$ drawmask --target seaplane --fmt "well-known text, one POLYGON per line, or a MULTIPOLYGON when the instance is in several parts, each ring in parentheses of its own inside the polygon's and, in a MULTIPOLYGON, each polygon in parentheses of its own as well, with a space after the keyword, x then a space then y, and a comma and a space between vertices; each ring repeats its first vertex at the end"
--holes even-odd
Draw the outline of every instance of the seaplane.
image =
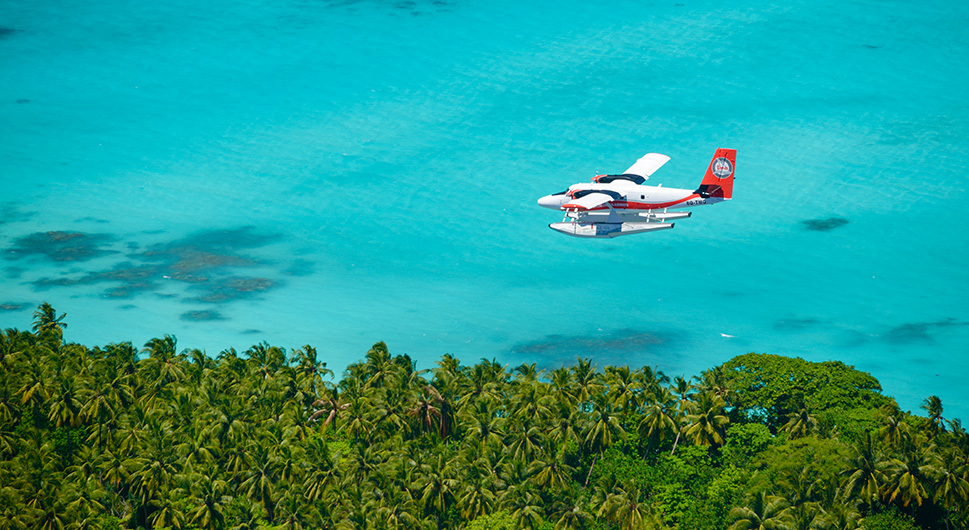
POLYGON ((657 170, 670 160, 668 156, 657 153, 649 153, 639 159, 623 173, 614 175, 604 174, 593 177, 590 183, 578 183, 561 192, 545 196, 538 200, 539 206, 565 211, 562 222, 550 223, 549 228, 568 235, 587 238, 606 238, 671 229, 676 225, 671 221, 690 217, 693 212, 672 212, 668 210, 720 203, 731 199, 736 160, 736 149, 718 148, 715 153, 698 188, 694 190, 649 186, 643 184, 657 170))

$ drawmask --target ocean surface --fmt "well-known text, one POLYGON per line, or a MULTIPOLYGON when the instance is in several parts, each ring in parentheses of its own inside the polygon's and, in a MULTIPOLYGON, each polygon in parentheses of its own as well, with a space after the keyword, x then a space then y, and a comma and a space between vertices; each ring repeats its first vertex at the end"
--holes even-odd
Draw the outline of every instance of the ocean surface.
POLYGON ((904 408, 916 411, 925 396, 941 396, 947 416, 969 418, 969 214, 966 207, 969 142, 969 3, 948 1, 643 2, 417 0, 53 1, 3 0, 0 17, 0 327, 29 328, 36 305, 45 300, 67 315, 66 339, 91 345, 175 335, 180 348, 244 349, 261 341, 291 348, 311 343, 338 374, 380 340, 429 369, 446 352, 471 365, 481 358, 553 368, 582 356, 604 364, 651 365, 671 375, 691 375, 749 351, 846 362, 875 375, 904 408), (562 216, 537 206, 535 200, 599 173, 620 172, 648 151, 673 157, 648 183, 683 188, 696 187, 716 147, 738 148, 734 201, 700 208, 670 231, 606 240, 573 239, 546 228, 562 216))

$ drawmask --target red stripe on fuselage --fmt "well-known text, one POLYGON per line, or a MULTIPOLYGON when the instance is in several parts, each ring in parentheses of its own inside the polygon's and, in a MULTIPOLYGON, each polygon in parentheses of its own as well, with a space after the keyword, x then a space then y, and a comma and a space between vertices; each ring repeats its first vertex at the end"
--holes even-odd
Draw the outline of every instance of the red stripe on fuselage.
MULTIPOLYGON (((614 209, 621 210, 648 210, 668 208, 692 199, 700 198, 699 194, 692 194, 684 198, 675 201, 663 203, 657 203, 653 204, 631 201, 610 201, 609 203, 614 209)), ((606 204, 593 208, 587 209, 575 204, 565 204, 560 209, 577 209, 590 211, 605 210, 609 208, 606 204)))

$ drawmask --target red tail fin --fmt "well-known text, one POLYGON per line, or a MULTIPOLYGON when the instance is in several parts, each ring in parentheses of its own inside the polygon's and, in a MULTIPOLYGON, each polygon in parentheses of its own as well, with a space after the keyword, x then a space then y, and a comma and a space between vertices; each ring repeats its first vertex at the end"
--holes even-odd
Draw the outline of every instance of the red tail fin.
POLYGON ((732 199, 732 190, 734 178, 736 159, 736 149, 718 148, 709 166, 699 187, 696 192, 705 198, 710 197, 728 199, 732 199))

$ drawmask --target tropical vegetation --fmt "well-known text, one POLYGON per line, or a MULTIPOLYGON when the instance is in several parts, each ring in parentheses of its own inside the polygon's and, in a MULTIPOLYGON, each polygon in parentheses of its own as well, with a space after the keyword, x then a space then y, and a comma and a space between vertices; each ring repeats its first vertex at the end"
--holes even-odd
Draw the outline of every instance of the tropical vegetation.
POLYGON ((174 336, 152 339, 140 349, 126 342, 90 347, 64 341, 65 318, 45 303, 38 308, 31 330, 6 329, 0 338, 0 528, 72 529, 93 528, 254 529, 258 528, 461 529, 865 529, 967 528, 969 519, 969 436, 958 420, 945 418, 939 398, 927 397, 920 415, 902 411, 871 376, 838 362, 815 363, 774 355, 744 354, 691 378, 672 377, 652 367, 597 366, 588 358, 546 372, 531 364, 510 367, 486 358, 470 366, 447 354, 431 370, 422 370, 406 355, 392 355, 380 341, 337 379, 312 346, 288 350, 262 342, 240 353, 230 348, 213 357, 197 349, 179 349, 174 336))

